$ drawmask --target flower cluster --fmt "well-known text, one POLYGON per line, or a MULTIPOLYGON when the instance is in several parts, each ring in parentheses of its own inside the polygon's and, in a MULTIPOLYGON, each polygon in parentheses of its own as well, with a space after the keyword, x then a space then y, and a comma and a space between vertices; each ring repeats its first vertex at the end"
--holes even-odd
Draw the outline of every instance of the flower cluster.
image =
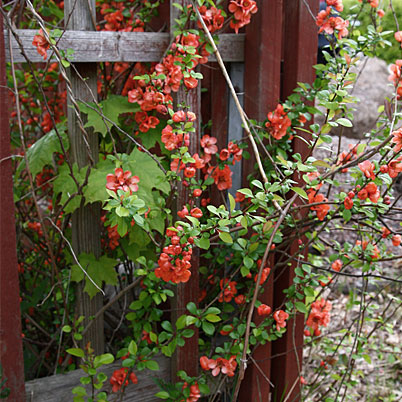
POLYGON ((280 328, 285 328, 286 326, 286 321, 289 317, 289 314, 282 310, 276 310, 273 315, 274 319, 276 322, 276 328, 279 332, 280 328))
POLYGON ((235 30, 236 33, 238 33, 239 29, 250 23, 251 15, 256 13, 258 10, 257 6, 256 1, 250 0, 231 0, 228 8, 231 13, 233 13, 233 18, 230 23, 230 27, 235 30))
MULTIPOLYGON (((209 31, 213 33, 218 30, 220 30, 223 26, 224 21, 224 17, 222 14, 222 10, 215 8, 217 7, 212 7, 208 8, 204 5, 198 8, 198 9, 209 31)), ((199 28, 202 28, 202 25, 200 21, 197 22, 199 28)))
POLYGON ((176 228, 168 228, 166 231, 166 235, 170 242, 170 244, 164 247, 158 261, 158 267, 155 271, 156 276, 167 282, 171 281, 177 284, 182 282, 186 282, 190 279, 191 273, 189 269, 191 268, 192 245, 194 241, 191 237, 186 241, 182 242, 183 228, 179 226, 176 228))
POLYGON ((138 32, 144 32, 144 22, 139 19, 134 19, 133 11, 125 6, 124 2, 118 1, 112 1, 110 2, 104 3, 101 5, 100 12, 106 22, 102 27, 98 26, 97 29, 103 31, 115 31, 138 32))
POLYGON ((329 201, 328 200, 322 193, 317 194, 317 191, 313 190, 314 189, 309 189, 307 193, 308 193, 308 197, 309 201, 310 204, 317 203, 317 205, 312 205, 309 210, 316 211, 317 215, 317 218, 321 221, 323 221, 328 213, 330 209, 330 205, 325 203, 329 201))
POLYGON ((115 168, 115 174, 108 174, 106 177, 107 182, 106 184, 106 188, 112 191, 117 192, 117 190, 121 190, 125 192, 129 191, 131 194, 138 191, 138 186, 139 180, 138 176, 132 176, 132 173, 129 171, 125 171, 121 168, 115 168))
POLYGON ((291 121, 284 110, 283 105, 278 104, 274 112, 269 112, 267 116, 268 121, 265 125, 270 133, 275 139, 279 140, 287 134, 287 130, 291 125, 291 121))
POLYGON ((320 27, 319 32, 324 32, 332 36, 336 30, 338 33, 338 40, 348 35, 348 31, 347 27, 350 25, 348 20, 345 21, 342 17, 336 16, 337 17, 332 16, 332 11, 331 7, 327 7, 326 9, 319 12, 316 18, 316 24, 320 27))
POLYGON ((220 357, 216 359, 210 359, 206 356, 202 356, 200 359, 200 363, 201 367, 205 370, 212 370, 212 375, 217 376, 221 372, 229 377, 233 377, 237 366, 236 357, 232 355, 229 360, 220 357))
POLYGON ((122 368, 115 370, 112 375, 110 379, 110 383, 112 386, 112 392, 118 392, 121 388, 123 386, 127 386, 129 383, 129 379, 134 384, 138 384, 138 380, 135 374, 132 371, 128 376, 128 372, 129 368, 123 367, 122 368))
POLYGON ((234 298, 237 293, 237 291, 236 287, 237 283, 235 281, 231 281, 227 278, 220 280, 220 287, 222 291, 221 292, 218 301, 221 302, 229 302, 234 298))
POLYGON ((188 383, 186 381, 183 386, 183 390, 187 388, 191 389, 190 390, 190 394, 188 398, 186 398, 186 402, 197 402, 201 397, 201 395, 199 387, 197 383, 194 384, 189 387, 188 383))
POLYGON ((330 311, 333 305, 329 301, 325 301, 322 297, 321 299, 314 302, 312 304, 310 313, 306 322, 306 325, 310 327, 312 331, 306 330, 305 333, 308 336, 313 334, 318 337, 321 333, 319 326, 327 326, 330 320, 330 311))

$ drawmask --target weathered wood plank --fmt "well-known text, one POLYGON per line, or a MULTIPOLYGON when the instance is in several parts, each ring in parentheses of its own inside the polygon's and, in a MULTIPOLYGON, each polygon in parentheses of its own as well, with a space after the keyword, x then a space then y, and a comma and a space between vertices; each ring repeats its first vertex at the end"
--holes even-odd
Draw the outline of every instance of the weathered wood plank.
MULTIPOLYGON (((63 50, 72 49, 74 53, 71 61, 78 62, 146 62, 159 61, 163 55, 170 42, 170 38, 169 33, 114 32, 78 31, 65 31, 57 46, 63 50)), ((220 43, 218 47, 225 62, 240 62, 244 60, 244 34, 221 34, 219 37, 220 43)), ((39 32, 36 30, 16 30, 24 45, 24 49, 27 56, 31 62, 43 62, 43 58, 32 44, 33 38, 39 32)), ((14 61, 18 63, 26 61, 21 53, 18 44, 13 37, 12 44, 14 57, 14 61)), ((6 55, 6 61, 10 61, 10 55, 8 45, 8 31, 5 29, 6 55)), ((215 57, 211 56, 210 61, 215 61, 215 57)), ((53 53, 49 49, 48 56, 53 53)))
MULTIPOLYGON (((72 244, 76 255, 83 253, 91 253, 98 259, 101 254, 100 229, 100 217, 101 207, 99 202, 88 205, 82 205, 72 214, 72 244)), ((80 120, 73 107, 67 107, 68 123, 68 132, 70 140, 72 161, 77 163, 79 168, 86 168, 98 162, 99 144, 99 139, 97 134, 90 130, 85 133, 80 129, 80 120)), ((97 95, 97 63, 75 63, 70 67, 69 76, 72 94, 68 93, 68 105, 73 106, 77 99, 86 102, 92 102, 97 95)), ((95 29, 93 22, 95 18, 95 0, 65 0, 65 16, 70 16, 67 30, 88 30, 95 29)), ((77 308, 76 313, 85 317, 84 326, 89 322, 89 317, 94 316, 103 306, 103 296, 99 293, 92 298, 84 291, 85 282, 81 281, 76 288, 77 308)), ((85 347, 89 342, 97 355, 103 353, 104 347, 104 326, 103 315, 97 318, 92 326, 84 336, 81 342, 81 347, 85 347)))
MULTIPOLYGON (((25 383, 26 391, 26 402, 71 402, 73 398, 72 391, 73 388, 80 385, 80 378, 86 374, 81 370, 76 370, 69 373, 42 378, 31 381, 25 383)), ((154 381, 155 377, 161 379, 168 381, 170 374, 170 366, 169 359, 165 357, 159 357, 155 359, 159 364, 160 370, 156 372, 151 372, 147 370, 136 372, 138 380, 138 384, 130 384, 126 389, 123 401, 138 402, 155 402, 161 400, 153 396, 160 390, 154 381)), ((103 367, 99 372, 103 372, 110 378, 114 370, 120 368, 121 364, 114 363, 103 367)), ((111 392, 111 385, 107 382, 106 390, 111 392)), ((89 391, 89 385, 86 390, 89 391)))

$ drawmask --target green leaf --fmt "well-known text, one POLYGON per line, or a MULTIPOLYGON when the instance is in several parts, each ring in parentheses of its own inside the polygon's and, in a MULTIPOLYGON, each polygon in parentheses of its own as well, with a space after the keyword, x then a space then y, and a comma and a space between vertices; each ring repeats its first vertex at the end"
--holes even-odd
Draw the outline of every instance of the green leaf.
POLYGON ((213 335, 215 329, 214 325, 206 321, 205 320, 202 324, 202 328, 204 332, 208 335, 213 335))
POLYGON ((196 315, 197 315, 198 312, 197 307, 194 302, 189 302, 186 307, 187 307, 187 309, 191 314, 196 315))
POLYGON ((221 321, 221 319, 218 315, 212 314, 208 314, 204 317, 210 322, 217 322, 221 321))
POLYGON ((254 262, 250 257, 246 256, 243 258, 243 262, 246 268, 250 269, 254 264, 254 262))
POLYGON ((79 101, 80 110, 87 115, 87 122, 84 127, 93 127, 94 131, 100 133, 105 137, 109 130, 113 125, 113 124, 102 118, 101 113, 117 125, 118 125, 118 118, 120 114, 139 111, 141 107, 136 103, 132 103, 128 102, 128 98, 126 96, 110 95, 107 99, 99 103, 100 111, 94 103, 89 103, 90 107, 79 101))
POLYGON ((336 123, 337 123, 345 127, 352 127, 353 125, 351 121, 345 118, 341 118, 337 120, 336 119, 336 123))
POLYGON ((296 302, 295 305, 296 309, 300 312, 305 313, 307 313, 307 308, 305 304, 301 302, 296 302))
POLYGON ((222 241, 226 243, 231 244, 233 243, 233 240, 231 236, 228 232, 219 232, 219 237, 222 241))
MULTIPOLYGON (((103 256, 98 260, 91 254, 82 253, 79 257, 80 264, 98 287, 101 287, 103 282, 106 284, 115 285, 118 283, 117 274, 114 268, 117 263, 115 259, 108 258, 107 256, 103 256)), ((73 265, 72 268, 71 281, 79 282, 85 279, 85 285, 84 290, 88 293, 91 298, 96 295, 99 291, 83 272, 78 265, 73 265)))
POLYGON ((67 349, 66 352, 74 356, 78 357, 83 358, 85 355, 83 350, 79 348, 69 348, 71 349, 67 349))
MULTIPOLYGON (((52 129, 29 148, 27 150, 27 157, 30 170, 33 177, 34 177, 40 172, 41 172, 44 166, 53 164, 53 154, 62 152, 60 141, 55 129, 52 129)), ((58 123, 56 127, 59 133, 65 150, 69 150, 69 145, 68 136, 66 132, 66 126, 62 123, 58 123)), ((25 167, 25 162, 23 161, 18 168, 18 172, 25 167)))
MULTIPOLYGON (((60 193, 61 195, 59 203, 62 205, 70 198, 70 196, 77 192, 78 189, 76 184, 70 174, 70 171, 67 165, 64 165, 60 167, 58 176, 53 183, 54 196, 57 197, 60 193)), ((80 206, 82 195, 76 195, 67 205, 64 210, 65 213, 71 213, 75 210, 80 206)), ((86 168, 80 169, 78 168, 77 164, 73 164, 73 174, 77 181, 79 185, 83 183, 85 178, 86 172, 86 168)))
POLYGON ((95 357, 94 362, 94 364, 95 368, 108 364, 113 363, 114 359, 114 357, 112 354, 108 353, 107 353, 95 357))
POLYGON ((292 187, 291 189, 301 197, 308 200, 308 196, 306 192, 302 188, 298 187, 292 187))
POLYGON ((148 368, 150 370, 154 371, 158 371, 159 369, 159 364, 155 361, 149 360, 151 361, 146 361, 145 364, 146 368, 148 368))
POLYGON ((208 238, 203 237, 198 240, 198 247, 199 247, 203 249, 208 250, 210 246, 210 242, 209 238, 208 238))
MULTIPOLYGON (((170 395, 168 392, 164 391, 161 391, 156 394, 155 393, 155 397, 157 397, 161 399, 167 399, 171 396, 170 395)), ((173 3, 174 6, 177 3, 173 3)))
POLYGON ((131 355, 135 355, 137 354, 137 350, 138 350, 137 346, 134 340, 132 340, 129 345, 128 347, 128 351, 131 355))
POLYGON ((235 209, 236 203, 234 198, 229 192, 228 195, 230 207, 230 213, 232 213, 235 209))

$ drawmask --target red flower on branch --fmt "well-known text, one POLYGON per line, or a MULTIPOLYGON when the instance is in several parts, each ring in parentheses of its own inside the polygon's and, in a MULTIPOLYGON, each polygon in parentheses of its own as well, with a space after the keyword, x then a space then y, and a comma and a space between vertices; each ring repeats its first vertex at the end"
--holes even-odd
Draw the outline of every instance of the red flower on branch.
POLYGON ((47 57, 47 50, 49 49, 50 45, 46 38, 42 29, 40 29, 38 34, 34 36, 33 43, 31 44, 37 48, 37 51, 46 61, 47 57))
POLYGON ((112 392, 118 392, 121 388, 123 386, 127 386, 129 383, 129 379, 134 384, 138 384, 138 379, 134 373, 130 373, 128 376, 128 372, 129 368, 124 367, 114 371, 111 378, 110 379, 110 383, 112 386, 112 392))
POLYGON ((139 180, 138 176, 130 176, 132 175, 131 171, 126 171, 124 172, 122 168, 115 168, 115 174, 108 174, 106 177, 107 182, 106 184, 106 188, 112 191, 117 192, 117 190, 121 190, 125 192, 130 191, 130 193, 138 191, 138 186, 139 180))
POLYGON ((275 139, 279 140, 287 134, 287 130, 291 125, 291 121, 284 110, 283 106, 280 104, 278 104, 274 112, 271 112, 267 114, 268 121, 265 125, 270 133, 275 139))
POLYGON ((276 322, 276 327, 279 332, 280 328, 285 328, 286 326, 286 321, 289 317, 289 314, 285 312, 282 310, 277 310, 273 315, 274 318, 276 322))

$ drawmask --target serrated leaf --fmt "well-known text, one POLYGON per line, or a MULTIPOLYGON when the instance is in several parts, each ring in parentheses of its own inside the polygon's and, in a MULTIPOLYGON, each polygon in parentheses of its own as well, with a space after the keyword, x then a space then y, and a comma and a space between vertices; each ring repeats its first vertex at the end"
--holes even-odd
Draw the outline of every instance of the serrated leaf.
POLYGON ((295 306, 298 311, 303 313, 307 313, 307 308, 305 304, 301 302, 295 302, 295 306))
POLYGON ((99 367, 99 366, 108 364, 113 363, 114 360, 114 356, 111 354, 110 353, 106 353, 95 357, 94 360, 94 364, 95 368, 99 367))
POLYGON ((233 243, 233 240, 231 236, 228 232, 219 232, 219 237, 222 241, 226 243, 231 244, 233 243))
POLYGON ((87 122, 84 127, 93 127, 94 131, 101 133, 104 137, 111 128, 114 125, 100 116, 102 114, 114 123, 118 125, 118 118, 120 114, 140 111, 140 106, 136 103, 129 103, 127 96, 110 95, 107 99, 99 103, 99 107, 93 103, 89 103, 90 107, 79 101, 80 110, 87 115, 87 122))
POLYGON ((132 340, 129 345, 128 348, 128 352, 132 355, 136 355, 137 351, 138 350, 137 345, 134 340, 132 340))
POLYGON ((217 322, 221 321, 221 319, 218 315, 214 314, 207 314, 205 318, 210 322, 217 322))
POLYGON ((146 368, 148 368, 150 370, 154 371, 158 371, 159 369, 159 364, 155 361, 149 360, 151 361, 146 361, 145 364, 146 368))
MULTIPOLYGON (((37 141, 30 147, 28 148, 26 153, 31 174, 34 177, 41 172, 44 166, 53 164, 53 154, 62 152, 60 140, 54 128, 37 141)), ((61 138, 65 150, 69 150, 69 142, 65 124, 59 123, 56 126, 61 138)), ((22 161, 18 168, 18 172, 24 168, 25 168, 25 161, 22 161)))
POLYGON ((291 189, 301 197, 308 200, 308 196, 306 192, 306 191, 299 187, 292 187, 291 189))
MULTIPOLYGON (((70 174, 70 171, 67 165, 64 165, 60 167, 58 176, 53 183, 54 196, 61 194, 59 204, 62 205, 78 190, 77 186, 70 174)), ((77 194, 73 199, 72 198, 64 209, 64 213, 71 213, 77 209, 80 205, 82 196, 77 194)), ((77 164, 73 164, 73 174, 79 185, 83 183, 85 178, 86 170, 85 168, 81 169, 78 168, 77 164)))
MULTIPOLYGON (((112 285, 116 285, 118 283, 117 274, 114 268, 117 263, 115 259, 108 258, 107 256, 103 256, 98 260, 91 254, 82 253, 78 258, 81 265, 98 287, 102 287, 103 283, 112 285)), ((85 279, 85 285, 84 290, 88 293, 91 298, 96 295, 99 291, 84 273, 78 265, 73 265, 72 268, 71 281, 79 282, 85 279)))

